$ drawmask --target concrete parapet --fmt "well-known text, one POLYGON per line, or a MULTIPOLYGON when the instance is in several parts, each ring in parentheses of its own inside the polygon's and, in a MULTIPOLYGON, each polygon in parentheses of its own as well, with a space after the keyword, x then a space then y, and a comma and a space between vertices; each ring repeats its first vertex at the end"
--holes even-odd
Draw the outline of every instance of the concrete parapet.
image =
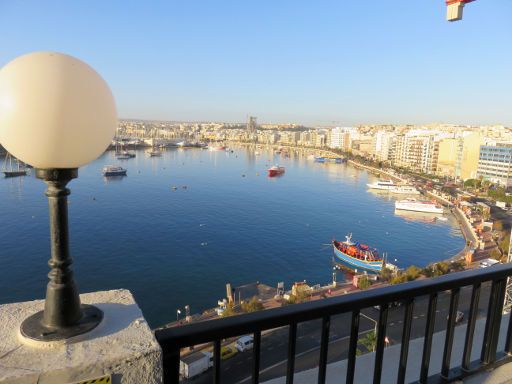
POLYGON ((150 384, 162 382, 162 356, 160 347, 130 292, 126 290, 114 290, 83 294, 80 296, 82 304, 93 304, 104 312, 104 318, 99 326, 80 340, 66 343, 33 345, 22 340, 19 334, 19 328, 22 321, 30 315, 44 308, 44 300, 0 305, 0 380, 0 384, 26 384, 30 383, 47 384, 62 384, 94 379, 111 374, 112 383, 130 384, 135 383, 146 383, 150 384))

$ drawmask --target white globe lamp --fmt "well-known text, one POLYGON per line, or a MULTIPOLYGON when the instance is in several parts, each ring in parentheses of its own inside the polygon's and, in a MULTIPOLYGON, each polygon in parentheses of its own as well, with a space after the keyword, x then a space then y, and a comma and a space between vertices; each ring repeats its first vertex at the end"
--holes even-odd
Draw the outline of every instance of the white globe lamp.
POLYGON ((10 154, 37 168, 36 176, 48 184, 46 195, 49 201, 51 244, 50 272, 44 311, 38 312, 29 317, 22 323, 20 331, 22 337, 43 342, 52 342, 64 340, 83 334, 93 329, 101 322, 103 314, 98 308, 88 305, 82 305, 70 266, 72 262, 69 252, 67 197, 70 192, 66 187, 67 183, 78 176, 77 168, 95 159, 105 151, 114 136, 117 124, 117 116, 114 98, 107 84, 95 70, 85 63, 71 56, 54 52, 35 52, 18 57, 0 69, 0 142, 10 154))

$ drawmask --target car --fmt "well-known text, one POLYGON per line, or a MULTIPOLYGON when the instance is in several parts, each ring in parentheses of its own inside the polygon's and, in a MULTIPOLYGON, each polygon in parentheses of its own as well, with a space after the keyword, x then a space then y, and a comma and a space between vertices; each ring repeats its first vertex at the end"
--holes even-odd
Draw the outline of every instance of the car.
POLYGON ((225 360, 230 358, 237 354, 238 352, 237 348, 236 348, 232 345, 226 345, 221 348, 221 360, 225 360))
MULTIPOLYGON (((464 318, 464 313, 462 311, 458 311, 456 312, 455 323, 457 324, 461 322, 464 318)), ((447 317, 447 321, 449 318, 449 314, 447 317)))
POLYGON ((236 340, 236 347, 239 352, 243 352, 247 350, 251 350, 253 347, 253 336, 247 335, 248 336, 243 336, 236 340))

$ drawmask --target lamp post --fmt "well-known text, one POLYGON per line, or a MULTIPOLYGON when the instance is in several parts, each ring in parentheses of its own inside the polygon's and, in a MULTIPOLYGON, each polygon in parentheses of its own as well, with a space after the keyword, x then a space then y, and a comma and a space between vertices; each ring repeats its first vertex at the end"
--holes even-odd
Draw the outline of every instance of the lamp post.
POLYGON ((103 318, 103 312, 94 306, 81 304, 78 291, 70 266, 72 262, 69 250, 67 196, 71 193, 66 187, 67 183, 78 176, 78 167, 96 159, 108 146, 115 133, 117 122, 115 102, 108 85, 90 66, 71 56, 53 52, 36 52, 15 58, 0 70, 0 143, 14 156, 36 168, 36 176, 48 185, 46 192, 49 204, 51 251, 49 281, 47 288, 44 310, 33 314, 23 321, 20 330, 21 336, 38 341, 58 341, 83 334, 95 328, 103 318))

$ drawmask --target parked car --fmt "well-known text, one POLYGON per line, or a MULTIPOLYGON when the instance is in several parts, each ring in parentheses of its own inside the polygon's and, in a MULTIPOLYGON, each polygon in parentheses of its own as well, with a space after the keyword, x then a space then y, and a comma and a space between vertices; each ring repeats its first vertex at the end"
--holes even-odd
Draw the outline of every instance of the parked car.
MULTIPOLYGON (((462 311, 458 311, 456 312, 455 323, 457 324, 461 322, 464 318, 464 313, 462 311)), ((449 314, 447 317, 447 321, 449 318, 449 314)))
POLYGON ((228 346, 223 346, 221 349, 221 359, 224 360, 228 359, 234 356, 239 351, 232 345, 226 345, 228 346))
POLYGON ((253 347, 253 336, 247 335, 248 336, 243 336, 236 340, 236 347, 238 351, 243 352, 247 350, 251 350, 253 347))

